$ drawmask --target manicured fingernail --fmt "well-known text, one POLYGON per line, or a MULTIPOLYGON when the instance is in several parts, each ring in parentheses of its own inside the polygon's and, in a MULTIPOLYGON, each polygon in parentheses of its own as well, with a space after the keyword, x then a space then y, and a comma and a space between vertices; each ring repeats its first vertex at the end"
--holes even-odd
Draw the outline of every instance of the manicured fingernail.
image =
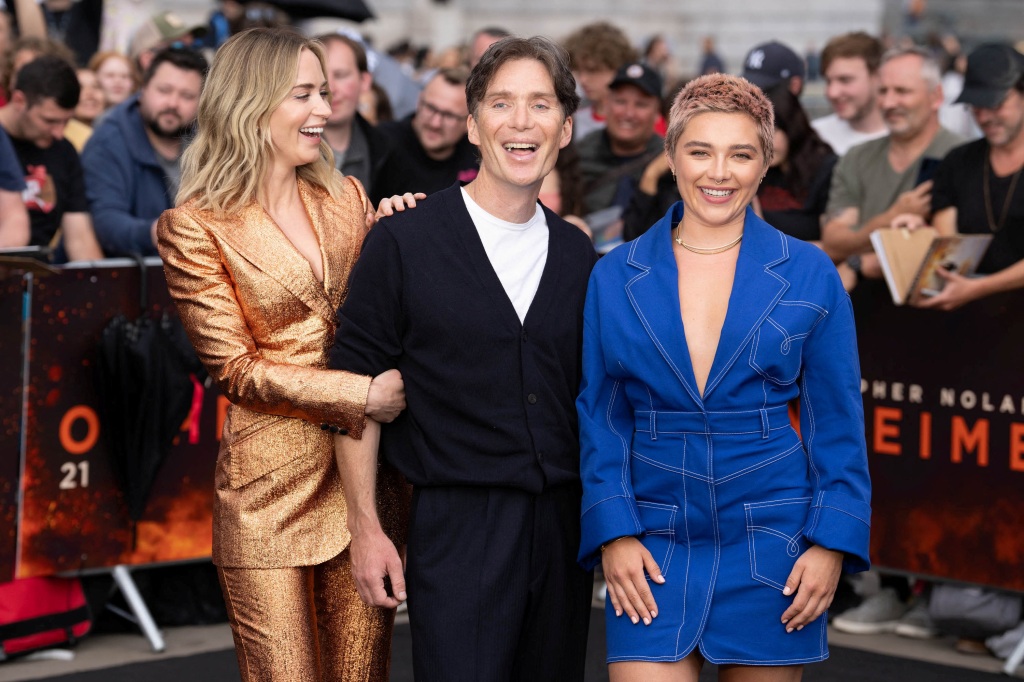
POLYGON ((782 624, 785 624, 789 622, 789 619, 783 618, 782 620, 782 624))
POLYGON ((791 633, 795 630, 791 627, 789 627, 786 629, 787 633, 791 633))
POLYGON ((616 610, 615 612, 617 617, 619 617, 622 615, 622 611, 620 610, 616 610))
POLYGON ((787 585, 788 586, 785 586, 783 590, 783 594, 784 596, 788 596, 792 593, 792 589, 787 585))
POLYGON ((803 625, 796 627, 797 631, 798 631, 802 630, 804 626, 803 625))
POLYGON ((645 617, 643 620, 644 624, 646 625, 650 625, 650 619, 645 617))
POLYGON ((639 622, 639 619, 635 616, 631 618, 632 623, 635 625, 639 622))
POLYGON ((657 611, 652 611, 651 614, 652 618, 656 618, 658 614, 657 611))
POLYGON ((664 584, 665 582, 665 578, 661 575, 659 575, 654 578, 655 582, 659 583, 660 584, 664 584))

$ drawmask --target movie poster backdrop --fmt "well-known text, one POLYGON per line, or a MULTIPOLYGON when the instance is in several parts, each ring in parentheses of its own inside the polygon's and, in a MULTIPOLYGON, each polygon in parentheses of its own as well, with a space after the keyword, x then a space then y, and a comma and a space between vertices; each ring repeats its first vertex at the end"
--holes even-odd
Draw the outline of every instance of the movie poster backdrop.
POLYGON ((22 355, 23 323, 23 288, 27 283, 21 274, 2 269, 0 273, 0 317, 4 322, 0 327, 0 431, 0 583, 12 580, 14 571, 17 541, 17 519, 18 487, 20 459, 22 355))
MULTIPOLYGON (((894 306, 884 287, 863 283, 854 294, 861 356, 868 453, 873 483, 872 556, 875 565, 915 574, 1022 590, 1024 585, 1024 431, 1024 292, 1001 295, 946 313, 894 306)), ((29 310, 32 316, 27 450, 21 479, 20 556, 15 556, 12 516, 16 508, 17 474, 12 468, 19 432, 20 333, 12 323, 0 332, 0 402, 5 420, 0 442, 5 456, 0 464, 0 512, 4 521, 0 545, 1 570, 27 576, 73 570, 209 557, 214 462, 226 401, 211 388, 201 395, 201 411, 185 427, 157 479, 145 517, 133 530, 108 460, 106 437, 98 419, 93 373, 97 343, 103 328, 116 313, 138 314, 138 267, 127 264, 109 267, 64 269, 59 275, 35 280, 29 310)), ((151 313, 170 307, 160 266, 148 267, 151 313)), ((19 319, 22 305, 21 280, 4 281, 1 304, 8 320, 19 319)))
MULTIPOLYGON (((209 557, 212 540, 211 520, 214 472, 222 404, 212 390, 198 394, 195 419, 187 420, 156 478, 144 517, 136 524, 130 523, 122 493, 111 468, 109 438, 116 436, 105 431, 98 415, 95 369, 98 344, 103 329, 117 313, 135 319, 140 313, 139 293, 140 269, 135 263, 97 267, 68 267, 55 276, 38 279, 33 287, 30 308, 32 318, 27 441, 21 481, 23 497, 16 576, 24 577, 125 564, 143 564, 209 557)), ((173 311, 158 260, 147 266, 149 314, 157 316, 165 309, 173 311)))
POLYGON ((1013 292, 978 301, 950 313, 894 306, 884 283, 864 282, 853 292, 862 369, 867 442, 873 489, 871 542, 873 562, 878 566, 924 575, 1024 591, 1024 418, 1024 292, 1013 292))

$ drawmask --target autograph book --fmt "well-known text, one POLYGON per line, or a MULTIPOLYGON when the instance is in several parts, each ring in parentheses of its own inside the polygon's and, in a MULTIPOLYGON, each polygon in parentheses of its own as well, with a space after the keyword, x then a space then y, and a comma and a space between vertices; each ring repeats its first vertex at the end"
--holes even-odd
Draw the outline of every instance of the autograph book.
POLYGON ((974 274, 991 240, 993 235, 977 234, 965 234, 941 237, 935 229, 926 227, 911 231, 903 228, 884 228, 876 230, 870 235, 871 242, 878 257, 894 303, 901 305, 939 294, 946 282, 936 271, 940 268, 966 276, 974 274))

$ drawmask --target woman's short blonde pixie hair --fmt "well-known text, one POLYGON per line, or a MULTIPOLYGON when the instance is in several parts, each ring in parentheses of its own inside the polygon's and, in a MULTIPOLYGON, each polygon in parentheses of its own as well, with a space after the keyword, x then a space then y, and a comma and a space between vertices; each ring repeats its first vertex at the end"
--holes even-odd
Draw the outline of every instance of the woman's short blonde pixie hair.
POLYGON ((695 116, 705 113, 744 113, 752 118, 757 128, 765 169, 772 159, 774 134, 774 114, 772 105, 760 88, 741 77, 717 73, 699 77, 691 81, 679 92, 671 108, 665 143, 666 152, 673 158, 676 145, 686 127, 695 116))
MULTIPOLYGON (((326 75, 324 48, 320 43, 287 28, 254 28, 233 36, 217 52, 200 98, 197 117, 197 135, 182 157, 182 179, 176 201, 179 205, 195 197, 198 207, 221 214, 262 197, 262 183, 274 154, 269 128, 271 115, 289 94, 294 86, 301 52, 306 49, 316 56, 326 75)), ((298 176, 329 191, 337 199, 341 192, 340 175, 335 172, 333 153, 325 140, 321 139, 319 160, 297 168, 298 176)))

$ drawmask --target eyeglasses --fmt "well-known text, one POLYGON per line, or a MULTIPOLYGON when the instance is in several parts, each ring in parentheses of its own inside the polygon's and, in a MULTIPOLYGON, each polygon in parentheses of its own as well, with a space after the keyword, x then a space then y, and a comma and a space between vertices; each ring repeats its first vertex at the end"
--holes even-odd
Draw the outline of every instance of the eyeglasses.
POLYGON ((450 125, 454 125, 465 120, 466 116, 440 109, 422 99, 418 102, 417 111, 423 113, 428 119, 439 116, 443 124, 450 125))

